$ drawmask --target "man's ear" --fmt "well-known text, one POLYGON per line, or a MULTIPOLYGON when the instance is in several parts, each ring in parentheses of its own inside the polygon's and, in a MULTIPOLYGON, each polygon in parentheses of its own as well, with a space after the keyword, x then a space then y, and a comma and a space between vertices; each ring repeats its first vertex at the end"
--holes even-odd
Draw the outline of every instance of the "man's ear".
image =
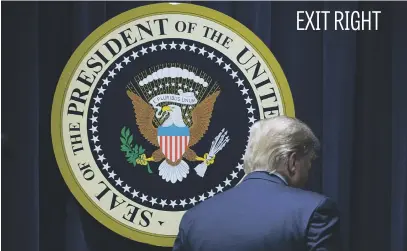
POLYGON ((296 163, 297 157, 296 153, 294 152, 289 155, 288 164, 288 172, 290 176, 293 176, 295 174, 297 167, 296 163))

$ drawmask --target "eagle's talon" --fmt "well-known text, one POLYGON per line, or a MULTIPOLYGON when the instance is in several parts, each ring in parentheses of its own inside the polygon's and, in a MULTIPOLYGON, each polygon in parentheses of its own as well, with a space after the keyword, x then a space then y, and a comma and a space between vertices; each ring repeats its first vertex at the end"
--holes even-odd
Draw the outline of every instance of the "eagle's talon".
POLYGON ((197 156, 196 159, 197 161, 201 161, 206 162, 204 163, 208 166, 214 163, 215 159, 215 156, 211 157, 213 158, 208 159, 208 153, 205 153, 204 157, 201 157, 197 156))
POLYGON ((143 165, 147 165, 149 161, 153 161, 155 159, 152 157, 146 158, 146 155, 144 154, 142 154, 136 161, 137 164, 143 165))
POLYGON ((198 156, 195 158, 197 161, 206 161, 206 159, 198 156))
POLYGON ((207 166, 208 166, 214 163, 215 161, 215 157, 214 157, 210 159, 206 161, 205 162, 207 166))

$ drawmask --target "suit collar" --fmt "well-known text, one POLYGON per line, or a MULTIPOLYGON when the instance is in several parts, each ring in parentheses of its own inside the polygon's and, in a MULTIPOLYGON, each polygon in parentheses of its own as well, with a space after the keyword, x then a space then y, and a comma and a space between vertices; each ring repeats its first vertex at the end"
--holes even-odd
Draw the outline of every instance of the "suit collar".
POLYGON ((287 185, 287 184, 283 179, 283 178, 275 174, 263 171, 256 171, 249 174, 244 178, 243 182, 248 180, 259 179, 266 180, 283 185, 287 185))

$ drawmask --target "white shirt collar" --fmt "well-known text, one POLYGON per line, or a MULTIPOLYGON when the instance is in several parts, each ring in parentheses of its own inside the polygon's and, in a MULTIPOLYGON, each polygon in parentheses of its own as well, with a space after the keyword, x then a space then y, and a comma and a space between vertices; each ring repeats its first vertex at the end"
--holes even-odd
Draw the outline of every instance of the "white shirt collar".
POLYGON ((284 177, 275 170, 269 173, 272 175, 274 175, 278 177, 288 186, 288 183, 284 177))

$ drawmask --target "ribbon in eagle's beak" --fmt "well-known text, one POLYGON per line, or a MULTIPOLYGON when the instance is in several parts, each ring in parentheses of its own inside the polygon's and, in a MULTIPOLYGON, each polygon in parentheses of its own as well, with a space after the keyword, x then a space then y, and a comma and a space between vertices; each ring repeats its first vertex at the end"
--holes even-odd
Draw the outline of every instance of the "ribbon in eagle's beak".
POLYGON ((167 106, 164 106, 162 109, 162 111, 166 112, 171 111, 172 111, 171 107, 167 106))

